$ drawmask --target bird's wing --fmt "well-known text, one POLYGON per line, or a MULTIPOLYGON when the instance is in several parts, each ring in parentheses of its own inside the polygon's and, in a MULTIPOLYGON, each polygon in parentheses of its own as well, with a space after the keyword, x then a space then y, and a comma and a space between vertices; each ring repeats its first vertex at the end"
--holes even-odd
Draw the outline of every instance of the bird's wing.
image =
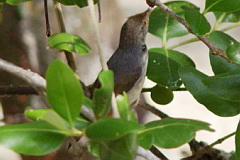
POLYGON ((120 74, 115 74, 114 77, 114 92, 117 94, 121 94, 123 91, 128 92, 135 84, 139 79, 142 73, 142 68, 143 67, 139 66, 132 69, 134 70, 131 71, 126 71, 124 75, 120 74))

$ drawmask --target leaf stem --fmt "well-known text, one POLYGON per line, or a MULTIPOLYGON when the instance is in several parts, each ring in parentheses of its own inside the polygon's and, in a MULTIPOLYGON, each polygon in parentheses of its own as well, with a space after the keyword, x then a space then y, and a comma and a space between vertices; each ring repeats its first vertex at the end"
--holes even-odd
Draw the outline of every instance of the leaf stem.
POLYGON ((224 32, 235 28, 240 26, 240 22, 239 22, 237 23, 236 23, 225 28, 220 30, 220 31, 224 32))

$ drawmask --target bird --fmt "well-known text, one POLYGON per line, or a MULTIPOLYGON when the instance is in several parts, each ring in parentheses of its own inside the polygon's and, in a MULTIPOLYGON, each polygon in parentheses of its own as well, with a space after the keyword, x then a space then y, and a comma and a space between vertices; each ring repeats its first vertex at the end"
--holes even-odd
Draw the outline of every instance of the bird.
MULTIPOLYGON (((151 7, 145 11, 141 13, 129 17, 123 25, 121 29, 119 44, 116 50, 107 62, 108 68, 114 72, 114 91, 115 95, 122 94, 125 92, 127 93, 131 106, 136 106, 139 100, 139 98, 144 82, 146 74, 148 59, 148 50, 145 42, 148 29, 149 16, 151 11, 151 7)), ((93 95, 93 88, 100 88, 100 83, 97 79, 91 86, 91 93, 90 97, 94 96, 93 95)))
POLYGON ((114 73, 114 91, 116 95, 121 94, 125 91, 129 98, 130 104, 138 104, 140 94, 143 87, 147 69, 148 57, 148 50, 145 42, 148 29, 149 16, 151 11, 150 7, 145 12, 137 14, 133 16, 129 17, 123 25, 121 29, 119 44, 118 48, 116 50, 110 58, 107 63, 110 71, 111 69, 114 73))

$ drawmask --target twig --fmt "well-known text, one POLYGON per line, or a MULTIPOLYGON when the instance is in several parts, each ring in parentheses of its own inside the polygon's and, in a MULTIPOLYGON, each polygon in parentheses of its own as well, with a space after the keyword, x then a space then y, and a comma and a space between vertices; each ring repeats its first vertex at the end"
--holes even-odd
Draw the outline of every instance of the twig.
POLYGON ((101 43, 101 41, 98 27, 97 27, 96 12, 95 14, 94 4, 93 0, 88 0, 88 4, 90 9, 91 23, 92 21, 93 30, 95 35, 95 39, 97 44, 98 52, 100 59, 101 65, 103 69, 104 70, 108 70, 108 67, 104 58, 103 51, 101 43))
POLYGON ((20 78, 30 84, 32 87, 42 89, 44 90, 46 87, 46 80, 38 74, 33 72, 29 70, 26 70, 13 64, 6 61, 0 58, 0 69, 12 74, 20 78))
POLYGON ((162 152, 161 153, 159 149, 154 146, 153 145, 150 149, 151 152, 156 156, 162 160, 168 160, 168 159, 162 152))
POLYGON ((237 133, 235 132, 234 132, 230 134, 226 136, 225 136, 222 138, 221 138, 209 145, 204 147, 198 152, 194 155, 190 157, 192 158, 188 159, 191 160, 189 159, 194 160, 200 157, 210 151, 215 145, 220 144, 227 139, 235 135, 237 133))
POLYGON ((150 151, 143 148, 142 147, 138 147, 137 154, 139 156, 147 160, 159 160, 159 158, 150 151))
MULTIPOLYGON (((88 4, 90 9, 90 13, 91 19, 90 17, 92 24, 95 36, 95 39, 97 44, 98 52, 100 59, 101 65, 103 69, 104 70, 108 70, 108 67, 106 62, 104 58, 103 51, 102 47, 101 42, 99 31, 97 24, 96 15, 94 7, 94 3, 93 0, 88 0, 88 4)), ((113 117, 117 118, 120 117, 119 114, 116 101, 115 93, 113 91, 112 98, 112 103, 111 103, 112 105, 113 117)))
POLYGON ((18 86, 14 86, 10 85, 12 86, 0 86, 0 97, 6 96, 21 95, 38 95, 38 92, 33 88, 29 86, 23 85, 18 86))
POLYGON ((49 38, 51 35, 50 26, 48 12, 48 7, 47 0, 44 0, 44 9, 45 13, 46 27, 46 34, 49 38))
MULTIPOLYGON (((141 92, 151 92, 152 90, 152 88, 143 88, 141 92)), ((174 91, 187 91, 187 89, 185 88, 178 88, 176 89, 172 90, 174 91)))
POLYGON ((168 8, 166 5, 161 2, 159 1, 161 0, 146 0, 148 4, 151 4, 151 6, 155 5, 164 11, 168 13, 171 17, 175 19, 183 25, 185 26, 185 27, 188 31, 188 32, 193 34, 194 35, 200 40, 207 45, 207 46, 211 51, 214 55, 218 55, 226 59, 231 63, 235 63, 230 61, 229 60, 226 56, 225 52, 223 50, 216 46, 211 43, 207 38, 202 36, 198 36, 194 34, 193 33, 188 23, 181 17, 168 8))
POLYGON ((99 19, 98 17, 98 22, 101 23, 102 18, 101 9, 101 5, 100 0, 97 5, 98 7, 98 13, 99 19))
MULTIPOLYGON (((58 2, 54 1, 54 3, 55 9, 59 24, 61 32, 66 32, 66 30, 63 18, 61 4, 58 2)), ((67 61, 68 64, 73 71, 76 72, 77 68, 74 60, 73 53, 66 51, 64 51, 67 61)))
POLYGON ((162 112, 149 104, 145 102, 144 104, 138 104, 138 106, 148 111, 149 111, 154 114, 163 119, 164 118, 170 117, 168 115, 162 112))

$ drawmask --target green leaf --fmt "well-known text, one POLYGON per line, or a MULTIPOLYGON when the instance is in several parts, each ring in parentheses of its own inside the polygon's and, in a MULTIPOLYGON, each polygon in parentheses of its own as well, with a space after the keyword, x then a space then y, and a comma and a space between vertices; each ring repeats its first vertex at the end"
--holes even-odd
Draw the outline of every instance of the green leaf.
POLYGON ((83 104, 87 107, 91 109, 93 108, 93 103, 91 99, 87 97, 84 97, 84 101, 83 104))
POLYGON ((38 109, 36 110, 29 110, 25 111, 25 115, 29 118, 35 121, 39 121, 42 120, 47 122, 51 124, 57 128, 61 130, 69 131, 69 129, 67 127, 67 122, 58 115, 54 110, 50 109, 38 109))
MULTIPOLYGON (((24 2, 31 1, 31 0, 0 0, 0 2, 6 3, 11 5, 17 5, 24 2)), ((0 7, 0 8, 2 8, 0 7)), ((0 10, 1 10, 1 9, 0 10)))
MULTIPOLYGON (((221 48, 222 50, 227 51, 227 49, 228 49, 230 45, 231 47, 238 46, 239 44, 237 41, 228 35, 220 31, 214 31, 209 35, 209 39, 212 44, 217 46, 221 48)), ((213 72, 217 75, 218 74, 224 73, 229 71, 239 69, 240 71, 240 66, 236 64, 229 63, 226 59, 223 59, 223 58, 219 56, 215 56, 210 53, 210 60, 213 72)))
MULTIPOLYGON (((233 101, 226 98, 222 97, 219 96, 220 93, 216 94, 217 91, 213 92, 213 87, 209 88, 211 86, 207 86, 204 82, 211 78, 198 71, 192 67, 188 66, 184 66, 179 69, 179 73, 185 86, 198 102, 202 104, 209 110, 215 114, 219 116, 225 117, 234 116, 240 113, 240 102, 233 101)), ((226 84, 221 84, 221 86, 222 86, 226 84)), ((229 87, 231 87, 229 83, 229 87)), ((225 93, 227 92, 226 90, 225 93)))
POLYGON ((227 54, 226 52, 228 58, 229 58, 230 61, 240 64, 240 43, 235 43, 237 44, 232 44, 228 47, 227 52, 227 54))
POLYGON ((118 95, 116 98, 118 109, 120 116, 121 119, 126 121, 130 121, 131 119, 130 109, 130 105, 128 97, 126 93, 124 91, 123 95, 118 95))
POLYGON ((230 22, 235 23, 240 21, 240 11, 236 11, 234 12, 226 13, 218 12, 214 12, 214 14, 217 20, 220 20, 221 23, 225 23, 230 22))
POLYGON ((160 85, 170 87, 168 88, 174 89, 179 88, 182 83, 178 74, 178 70, 180 66, 187 65, 195 66, 194 62, 187 56, 184 54, 177 51, 164 49, 162 48, 153 48, 149 50, 149 58, 147 72, 147 77, 151 80, 155 82, 160 85))
POLYGON ((140 145, 146 148, 147 149, 149 149, 151 143, 159 147, 164 148, 175 148, 180 146, 190 141, 195 137, 196 133, 196 131, 203 130, 213 131, 210 127, 209 129, 209 124, 202 122, 193 120, 185 119, 180 119, 166 118, 158 121, 154 121, 146 124, 144 129, 140 131, 138 137, 140 145), (148 148, 145 147, 147 146, 148 148))
POLYGON ((236 150, 236 156, 238 160, 240 160, 240 121, 238 124, 238 128, 237 129, 235 138, 236 150))
POLYGON ((152 99, 155 103, 165 105, 170 103, 173 99, 174 95, 173 96, 173 91, 170 89, 162 86, 156 85, 156 86, 152 88, 151 93, 151 97, 152 99))
POLYGON ((91 50, 91 49, 87 43, 80 37, 79 36, 67 33, 57 33, 59 34, 54 34, 48 39, 50 47, 58 50, 62 50, 72 52, 79 54, 85 55, 89 53, 91 50))
POLYGON ((77 117, 79 116, 84 99, 84 96, 82 88, 80 83, 74 72, 65 64, 62 61, 58 60, 54 60, 50 65, 48 69, 46 74, 47 86, 46 93, 47 91, 47 97, 50 104, 56 112, 70 124, 71 128, 73 128, 73 124, 77 117))
POLYGON ((13 150, 19 153, 29 155, 44 155, 54 151, 61 144, 66 136, 65 133, 57 129, 51 125, 45 122, 33 122, 29 123, 13 125, 9 125, 0 127, 0 146, 8 148, 13 150))
MULTIPOLYGON (((211 92, 222 99, 223 99, 234 102, 240 102, 240 98, 239 100, 240 94, 240 70, 236 70, 236 71, 229 72, 224 74, 222 74, 212 77, 207 78, 203 80, 203 84, 206 85, 211 92)), ((239 107, 238 106, 240 112, 240 105, 239 107)))
POLYGON ((131 160, 135 159, 137 151, 138 146, 137 143, 137 137, 136 133, 133 133, 116 140, 105 142, 100 142, 100 156, 102 160, 131 160))
MULTIPOLYGON (((177 21, 171 17, 164 11, 159 8, 155 8, 151 13, 149 19, 149 33, 150 33, 160 38, 164 41, 166 42, 168 40, 175 37, 180 37, 188 34, 188 32, 184 26, 177 21)), ((198 8, 191 3, 183 1, 175 1, 173 2, 169 2, 165 3, 171 10, 180 16, 184 16, 185 10, 183 9, 187 8, 191 9, 198 8)))
POLYGON ((80 116, 80 117, 77 118, 75 122, 75 128, 79 130, 83 130, 84 129, 91 123, 85 119, 84 118, 80 116))
MULTIPOLYGON (((80 8, 88 6, 88 4, 87 0, 55 0, 65 5, 78 5, 80 8)), ((98 3, 100 1, 98 0, 94 0, 94 3, 98 3)))
POLYGON ((97 141, 105 141, 114 140, 123 137, 123 136, 136 131, 142 129, 142 125, 141 127, 140 125, 130 121, 126 121, 118 119, 110 118, 103 118, 93 123, 86 128, 86 135, 90 140, 97 141))
POLYGON ((99 75, 99 77, 98 77, 101 84, 101 88, 97 89, 94 90, 93 101, 93 110, 95 114, 96 117, 98 118, 106 116, 109 112, 110 108, 112 95, 114 86, 113 73, 113 72, 109 70, 110 71, 102 71, 99 75))
POLYGON ((200 35, 204 35, 209 32, 210 32, 211 28, 211 27, 208 21, 203 14, 202 14, 197 10, 186 10, 185 14, 185 18, 189 25, 193 33, 200 36, 200 35))
POLYGON ((231 12, 235 11, 240 10, 240 0, 206 0, 205 9, 204 13, 213 11, 226 12, 231 12))

